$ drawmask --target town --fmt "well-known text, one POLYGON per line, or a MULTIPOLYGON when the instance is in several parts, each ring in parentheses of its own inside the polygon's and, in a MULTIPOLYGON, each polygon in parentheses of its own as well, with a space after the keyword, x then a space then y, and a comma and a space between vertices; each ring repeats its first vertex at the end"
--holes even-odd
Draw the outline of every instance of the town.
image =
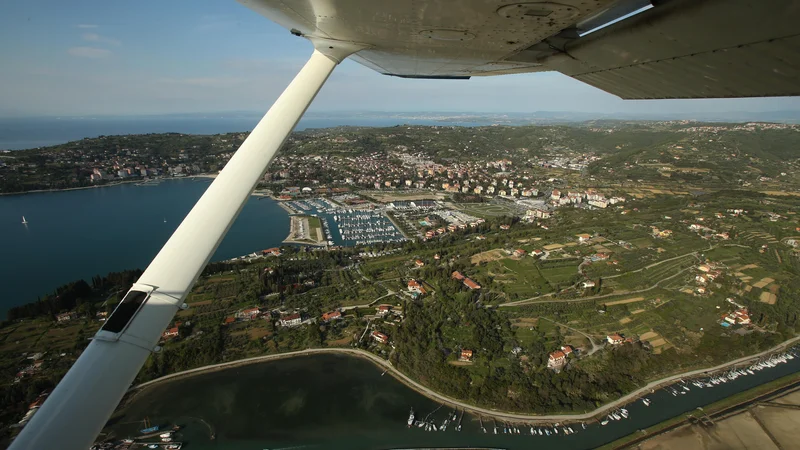
MULTIPOLYGON (((771 348, 794 336, 800 311, 800 196, 800 157, 786 154, 800 139, 797 126, 766 124, 721 125, 686 122, 606 123, 543 127, 395 127, 387 129, 326 129, 294 134, 255 192, 272 198, 290 212, 292 222, 286 244, 230 260, 210 263, 161 339, 162 351, 149 359, 135 383, 206 365, 311 348, 354 348, 369 352, 430 389, 480 407, 539 414, 587 411, 657 379, 723 363, 771 348)), ((11 435, 22 428, 138 275, 135 271, 70 284, 35 303, 10 310, 1 330, 6 397, 15 400, 1 416, 11 435)), ((0 174, 6 191, 99 185, 128 178, 141 182, 217 171, 246 135, 210 136, 162 135, 103 137, 1 157, 0 174), (67 176, 49 184, 45 180, 57 173, 67 176)))

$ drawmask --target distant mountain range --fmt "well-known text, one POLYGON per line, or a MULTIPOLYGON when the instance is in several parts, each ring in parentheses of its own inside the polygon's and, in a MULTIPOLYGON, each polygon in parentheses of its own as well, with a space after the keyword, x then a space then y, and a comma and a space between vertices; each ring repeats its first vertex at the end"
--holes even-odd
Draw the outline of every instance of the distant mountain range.
MULTIPOLYGON (((475 112, 421 111, 392 112, 380 111, 357 111, 309 112, 305 114, 304 119, 348 121, 360 122, 366 119, 373 120, 379 119, 396 121, 400 124, 404 119, 411 122, 430 121, 457 124, 492 124, 515 125, 550 123, 568 123, 598 120, 640 120, 650 121, 673 120, 693 120, 709 122, 730 122, 737 123, 755 121, 785 123, 800 123, 800 110, 782 110, 757 112, 747 111, 710 112, 677 113, 671 112, 636 113, 626 112, 609 112, 539 111, 527 113, 516 112, 510 113, 475 112)), ((194 118, 224 118, 228 119, 241 118, 261 118, 264 112, 235 111, 233 112, 176 114, 147 116, 137 116, 152 119, 160 117, 189 119, 194 118)))
POLYGON ((582 122, 596 120, 646 120, 650 121, 671 120, 692 120, 712 122, 748 122, 753 121, 787 123, 800 123, 800 110, 786 110, 782 111, 749 112, 745 111, 684 113, 639 113, 615 112, 603 113, 559 111, 539 111, 528 113, 447 112, 392 112, 370 111, 314 112, 307 113, 305 117, 319 119, 351 117, 356 118, 377 118, 419 120, 435 120, 451 123, 492 123, 512 125, 518 125, 534 123, 559 123, 582 122))

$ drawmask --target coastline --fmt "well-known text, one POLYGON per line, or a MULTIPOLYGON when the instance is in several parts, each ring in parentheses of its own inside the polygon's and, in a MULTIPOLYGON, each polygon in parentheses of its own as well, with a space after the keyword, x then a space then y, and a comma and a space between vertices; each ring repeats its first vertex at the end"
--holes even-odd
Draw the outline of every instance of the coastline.
MULTIPOLYGON (((111 187, 132 183, 136 184, 145 182, 150 180, 135 179, 137 180, 132 180, 116 181, 105 184, 58 189, 42 189, 18 192, 0 193, 0 196, 26 195, 28 194, 45 193, 64 192, 80 190, 93 189, 111 187)), ((185 177, 173 177, 150 179, 161 181, 177 179, 191 179, 202 178, 215 179, 218 174, 199 174, 185 177)))
POLYGON ((576 414, 552 414, 538 415, 517 413, 479 407, 447 396, 424 386, 397 369, 388 362, 365 350, 348 348, 317 348, 277 354, 260 356, 196 368, 168 375, 131 387, 126 394, 136 394, 150 386, 172 380, 204 373, 252 364, 294 357, 328 353, 341 354, 363 358, 370 361, 380 368, 385 370, 401 383, 430 399, 454 408, 459 408, 476 415, 502 420, 532 423, 559 422, 573 422, 593 420, 609 411, 649 393, 653 390, 681 379, 695 377, 752 361, 785 348, 799 341, 799 335, 763 352, 743 357, 712 367, 695 370, 666 377, 654 381, 615 400, 600 406, 592 411, 576 414))

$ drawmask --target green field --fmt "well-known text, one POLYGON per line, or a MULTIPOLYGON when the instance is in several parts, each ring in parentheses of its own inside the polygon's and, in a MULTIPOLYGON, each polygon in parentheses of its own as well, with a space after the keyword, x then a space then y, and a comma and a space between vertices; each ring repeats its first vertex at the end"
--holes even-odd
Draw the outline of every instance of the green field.
POLYGON ((308 217, 309 228, 310 234, 312 240, 316 240, 318 231, 316 230, 321 230, 322 226, 321 221, 318 217, 308 217))
POLYGON ((495 217, 514 214, 514 209, 503 205, 484 203, 469 203, 467 204, 456 204, 456 207, 463 212, 476 217, 485 218, 495 217))

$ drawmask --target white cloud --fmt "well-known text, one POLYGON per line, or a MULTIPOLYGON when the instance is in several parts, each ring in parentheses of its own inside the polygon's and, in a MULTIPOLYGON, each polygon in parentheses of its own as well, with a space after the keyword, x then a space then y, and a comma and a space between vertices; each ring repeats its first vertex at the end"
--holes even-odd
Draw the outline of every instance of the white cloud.
POLYGON ((117 46, 122 43, 118 40, 100 35, 95 33, 84 33, 82 36, 83 40, 91 42, 106 44, 117 46))
POLYGON ((90 47, 72 47, 67 50, 67 53, 73 56, 80 57, 97 59, 98 58, 104 58, 113 54, 110 50, 98 48, 90 47))
POLYGON ((98 25, 92 24, 80 24, 76 25, 77 28, 86 29, 93 29, 98 27, 98 25))

